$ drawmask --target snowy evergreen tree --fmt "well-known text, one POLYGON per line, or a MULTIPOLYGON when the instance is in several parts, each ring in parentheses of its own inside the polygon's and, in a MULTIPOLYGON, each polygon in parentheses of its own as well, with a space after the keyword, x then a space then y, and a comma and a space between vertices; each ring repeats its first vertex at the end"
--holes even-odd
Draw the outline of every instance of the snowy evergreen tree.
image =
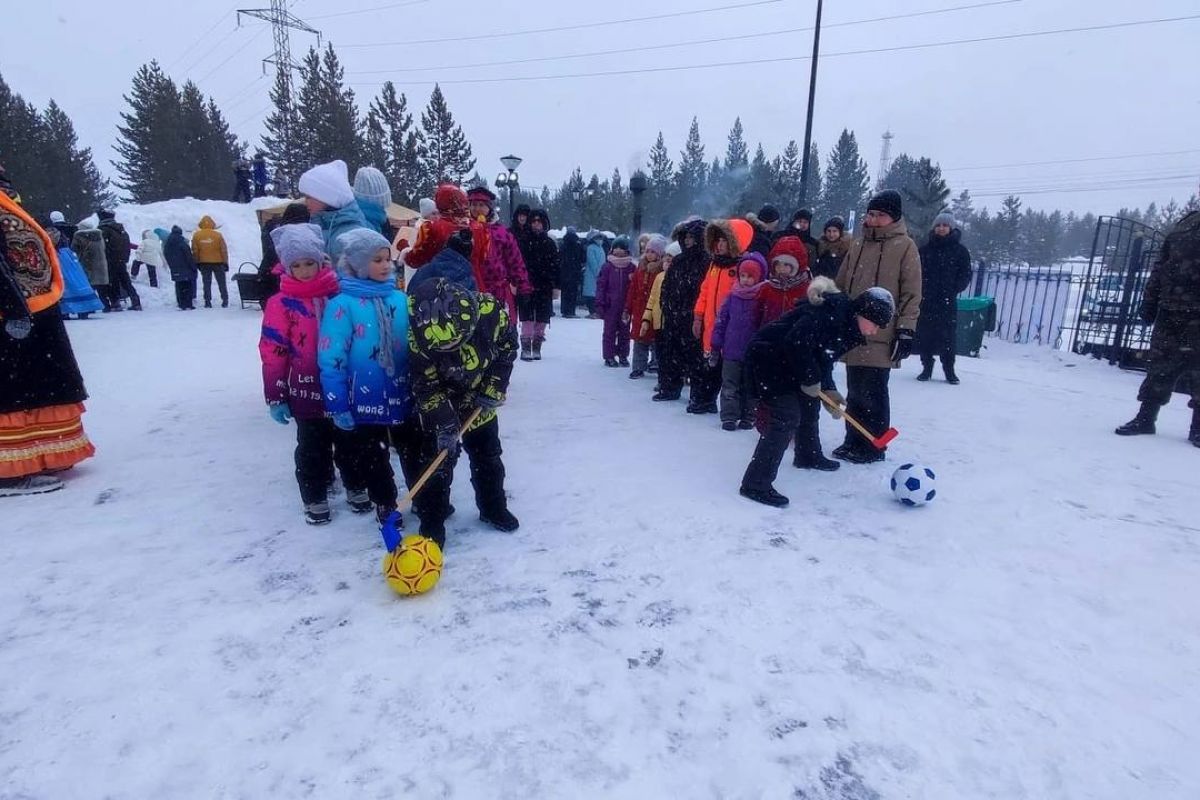
POLYGON ((772 166, 775 174, 774 181, 774 203, 779 207, 781 214, 788 215, 799 207, 799 193, 802 171, 802 164, 799 150, 799 146, 795 140, 790 140, 781 156, 777 156, 772 166))
POLYGON ((738 207, 743 213, 756 212, 766 202, 777 202, 774 189, 775 181, 775 172, 771 163, 767 161, 766 154, 760 142, 756 148, 754 156, 749 165, 748 176, 746 183, 738 202, 738 207))
POLYGON ((418 146, 424 186, 430 189, 444 178, 459 184, 475 170, 476 161, 472 154, 472 149, 460 126, 456 124, 440 87, 435 85, 429 104, 421 116, 422 139, 418 146))
POLYGON ((994 242, 995 257, 1003 263, 1016 263, 1020 257, 1023 247, 1020 238, 1022 211, 1022 203, 1018 197, 1011 195, 1004 198, 1001 209, 995 217, 993 242, 994 242))
POLYGON ((403 93, 397 93, 393 82, 386 81, 379 95, 371 104, 367 116, 367 150, 371 157, 366 160, 382 169, 389 178, 396 201, 414 208, 419 198, 433 191, 433 187, 423 184, 420 159, 420 132, 415 129, 413 115, 408 111, 407 98, 403 93))
POLYGON ((857 142, 854 133, 844 129, 830 155, 825 169, 823 207, 826 213, 845 217, 852 212, 861 214, 865 208, 869 193, 869 182, 867 165, 860 156, 857 142))
POLYGON ((940 167, 924 156, 915 163, 915 170, 911 181, 900 189, 904 200, 904 215, 907 219, 910 234, 918 238, 924 237, 931 229, 934 218, 945 208, 951 192, 942 176, 940 167))
POLYGON ((270 93, 273 109, 265 121, 266 132, 261 139, 270 163, 287 177, 288 185, 293 186, 301 173, 311 165, 307 159, 308 146, 306 137, 302 130, 298 106, 294 98, 288 94, 282 67, 278 68, 275 81, 270 93))
POLYGON ((302 170, 314 164, 340 159, 346 161, 352 174, 364 154, 363 127, 358 114, 353 90, 344 85, 344 70, 331 43, 322 54, 311 47, 300 68, 301 84, 298 103, 303 159, 302 170))
POLYGON ((739 116, 737 117, 728 135, 724 166, 726 170, 731 172, 749 166, 749 151, 744 136, 744 129, 739 116))
MULTIPOLYGON (((822 208, 822 199, 823 181, 817 144, 813 142, 810 150, 808 179, 804 195, 805 199, 803 205, 807 208, 814 211, 814 226, 820 226, 823 222, 815 217, 823 216, 815 213, 822 208)), ((796 201, 797 207, 801 204, 797 195, 796 201)), ((799 176, 796 183, 799 184, 799 176)))
POLYGON ((134 202, 147 203, 178 196, 183 175, 178 146, 183 133, 180 127, 180 98, 176 86, 162 71, 156 61, 141 67, 135 75, 130 92, 125 98, 130 108, 120 113, 123 124, 118 125, 118 139, 115 148, 120 158, 114 165, 120 177, 116 185, 126 191, 134 202))
POLYGON ((965 229, 970 223, 974 214, 973 203, 969 190, 965 189, 951 201, 951 211, 959 225, 965 229))
POLYGON ((676 182, 680 207, 687 213, 695 212, 705 186, 708 172, 704 146, 701 139, 698 119, 694 117, 680 158, 676 182))
POLYGON ((668 231, 672 226, 672 220, 679 216, 674 200, 675 196, 674 176, 675 172, 674 163, 669 154, 662 132, 659 131, 656 141, 649 154, 649 189, 646 195, 646 221, 648 229, 652 227, 660 231, 668 231))

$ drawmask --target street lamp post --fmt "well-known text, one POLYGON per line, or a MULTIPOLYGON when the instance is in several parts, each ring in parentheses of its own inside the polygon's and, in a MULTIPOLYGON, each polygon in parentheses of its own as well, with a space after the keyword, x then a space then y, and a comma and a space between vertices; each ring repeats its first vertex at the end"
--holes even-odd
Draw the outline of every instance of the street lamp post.
POLYGON ((822 10, 823 5, 822 0, 817 0, 816 19, 814 31, 813 52, 811 66, 810 81, 802 162, 801 183, 799 200, 802 208, 807 200, 807 192, 810 170, 810 159, 815 95, 819 50, 822 10))
POLYGON ((507 172, 499 173, 495 181, 496 188, 503 190, 507 187, 509 206, 508 210, 510 218, 514 210, 514 192, 519 186, 519 175, 516 171, 522 162, 521 158, 510 154, 500 159, 507 172))
POLYGON ((641 235, 643 220, 643 196, 648 187, 648 182, 644 173, 639 169, 630 177, 629 188, 633 196, 633 225, 635 238, 641 235))
POLYGON ((588 204, 594 196, 595 192, 591 187, 585 188, 577 186, 571 189, 571 194, 580 217, 580 222, 581 226, 587 222, 586 215, 586 208, 588 204))

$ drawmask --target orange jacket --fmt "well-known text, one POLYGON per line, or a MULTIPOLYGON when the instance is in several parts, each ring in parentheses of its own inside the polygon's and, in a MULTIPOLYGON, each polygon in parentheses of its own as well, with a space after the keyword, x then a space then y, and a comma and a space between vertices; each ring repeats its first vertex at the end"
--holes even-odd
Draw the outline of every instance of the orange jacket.
POLYGON ((715 220, 708 225, 705 231, 705 243, 708 253, 714 258, 703 281, 694 308, 694 317, 702 322, 703 328, 702 344, 705 354, 712 351, 712 334, 721 306, 737 282, 738 262, 753 238, 753 227, 744 220, 715 220), (717 243, 721 239, 728 244, 728 256, 719 257, 723 263, 717 261, 717 243))
POLYGON ((228 264, 228 254, 226 244, 222 234, 217 231, 215 222, 211 217, 206 215, 200 221, 198 230, 192 236, 192 248, 194 260, 199 264, 203 265, 228 264))

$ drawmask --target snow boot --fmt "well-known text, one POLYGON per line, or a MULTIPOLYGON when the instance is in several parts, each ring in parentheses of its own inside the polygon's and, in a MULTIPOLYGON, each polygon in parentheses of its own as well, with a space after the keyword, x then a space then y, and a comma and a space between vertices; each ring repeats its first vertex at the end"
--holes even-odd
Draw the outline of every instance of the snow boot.
POLYGON ((374 505, 370 500, 367 489, 359 489, 355 490, 347 489, 346 494, 347 503, 354 514, 363 514, 368 513, 373 510, 374 505))
POLYGON ((626 356, 621 356, 618 362, 620 367, 630 367, 630 362, 626 356))
POLYGON ((535 337, 532 344, 533 360, 538 361, 542 360, 542 345, 545 340, 544 337, 535 337))
POLYGON ((480 513, 480 520, 486 524, 502 532, 511 532, 516 531, 519 527, 519 520, 506 508, 480 513))
POLYGON ((844 460, 850 463, 863 465, 880 462, 886 459, 885 451, 877 449, 872 446, 867 445, 862 447, 851 447, 849 452, 845 455, 844 460))
POLYGON ((522 337, 520 342, 521 346, 520 360, 525 361, 533 361, 534 357, 532 347, 532 338, 522 337))
POLYGON ((917 380, 921 382, 926 382, 930 380, 932 376, 934 366, 932 361, 922 361, 922 372, 917 376, 917 380))
POLYGON ((834 458, 844 460, 850 452, 852 448, 851 443, 845 442, 833 450, 832 454, 834 458))
POLYGON ((604 362, 606 367, 613 368, 619 367, 616 360, 611 358, 606 358, 604 362))
POLYGON ((841 465, 839 461, 833 460, 826 457, 820 452, 813 454, 797 455, 793 463, 796 468, 830 472, 837 471, 841 465))
POLYGON ((946 364, 942 366, 946 382, 951 385, 960 385, 960 380, 956 374, 955 369, 953 365, 946 364))
POLYGON ((1189 435, 1189 441, 1195 446, 1200 448, 1200 407, 1193 408, 1193 415, 1189 435))
POLYGON ((0 479, 0 497, 28 495, 48 493, 62 489, 65 484, 61 479, 50 475, 39 474, 20 478, 0 479))
POLYGON ((672 392, 664 391, 660 389, 651 399, 655 402, 667 402, 676 401, 681 398, 681 392, 676 391, 672 392))
POLYGON ((1115 429, 1116 434, 1122 436, 1130 436, 1156 434, 1155 424, 1159 410, 1159 404, 1143 401, 1137 415, 1130 421, 1115 429))
POLYGON ((642 378, 646 373, 642 370, 632 370, 629 375, 630 380, 637 380, 642 378))
POLYGON ((778 492, 772 487, 768 487, 765 489, 755 489, 743 485, 740 489, 741 496, 761 504, 777 508, 782 508, 787 506, 791 502, 788 498, 778 492))
POLYGON ((743 420, 738 423, 737 430, 751 430, 755 428, 755 423, 751 420, 743 420))
POLYGON ((731 420, 722 422, 722 430, 731 432, 736 431, 738 426, 737 423, 731 420))
POLYGON ((687 413, 699 415, 719 413, 717 405, 715 401, 707 403, 700 403, 694 402, 689 404, 687 408, 687 413))
POLYGON ((307 524, 315 526, 329 524, 331 521, 331 511, 328 502, 319 502, 315 503, 304 504, 304 517, 307 524))

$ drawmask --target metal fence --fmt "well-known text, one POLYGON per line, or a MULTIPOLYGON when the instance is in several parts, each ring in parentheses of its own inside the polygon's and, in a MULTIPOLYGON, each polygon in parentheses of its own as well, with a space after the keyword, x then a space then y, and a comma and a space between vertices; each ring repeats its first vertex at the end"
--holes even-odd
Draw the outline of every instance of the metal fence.
POLYGON ((1140 368, 1148 348, 1152 328, 1137 317, 1147 278, 1164 239, 1160 231, 1131 220, 1113 217, 1099 218, 1090 257, 1071 260, 1051 267, 1007 266, 996 267, 983 260, 977 265, 974 283, 964 294, 994 296, 997 306, 996 328, 988 336, 1012 342, 1044 345, 1102 358, 1126 368, 1140 368))

